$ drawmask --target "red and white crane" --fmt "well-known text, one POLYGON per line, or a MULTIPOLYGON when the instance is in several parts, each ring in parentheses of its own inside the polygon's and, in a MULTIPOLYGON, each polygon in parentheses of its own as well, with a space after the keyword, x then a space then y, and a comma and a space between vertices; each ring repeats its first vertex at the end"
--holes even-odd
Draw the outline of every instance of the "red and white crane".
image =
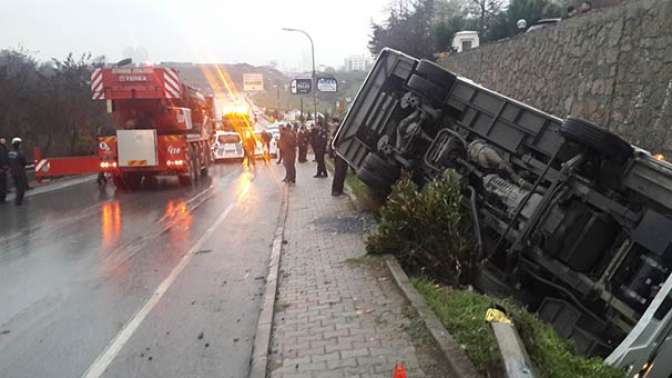
POLYGON ((117 68, 99 68, 93 71, 91 80, 92 100, 106 101, 108 112, 112 114, 114 130, 98 138, 98 153, 101 171, 111 174, 117 188, 136 189, 144 178, 167 175, 177 176, 182 184, 188 184, 207 174, 211 161, 210 137, 214 128, 213 102, 195 89, 183 83, 175 69, 164 67, 117 68))

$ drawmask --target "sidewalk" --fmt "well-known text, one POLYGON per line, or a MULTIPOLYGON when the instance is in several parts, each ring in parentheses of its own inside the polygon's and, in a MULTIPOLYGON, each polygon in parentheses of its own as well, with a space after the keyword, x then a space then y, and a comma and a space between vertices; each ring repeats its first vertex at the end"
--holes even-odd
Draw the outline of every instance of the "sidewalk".
POLYGON ((278 295, 276 299, 268 377, 277 378, 304 377, 390 377, 395 361, 403 361, 408 369, 408 378, 447 376, 441 356, 430 342, 425 330, 404 298, 380 259, 364 258, 365 248, 362 236, 366 221, 362 214, 356 214, 347 196, 331 197, 331 179, 314 179, 315 163, 297 164, 297 184, 289 189, 289 208, 285 232, 285 241, 280 266, 278 295))

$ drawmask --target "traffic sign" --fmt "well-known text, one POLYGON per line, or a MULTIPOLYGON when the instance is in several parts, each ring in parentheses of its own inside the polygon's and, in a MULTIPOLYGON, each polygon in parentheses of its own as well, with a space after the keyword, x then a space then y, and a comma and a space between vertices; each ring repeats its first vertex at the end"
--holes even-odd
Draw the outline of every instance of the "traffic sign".
POLYGON ((337 92, 338 84, 337 80, 335 78, 331 77, 321 77, 317 79, 317 90, 321 92, 337 92))
POLYGON ((312 88, 312 79, 295 79, 291 81, 291 86, 290 84, 292 94, 297 94, 301 95, 308 94, 311 92, 312 88))
POLYGON ((245 92, 252 91, 250 92, 259 91, 264 91, 263 78, 263 74, 255 73, 243 73, 243 88, 245 92))

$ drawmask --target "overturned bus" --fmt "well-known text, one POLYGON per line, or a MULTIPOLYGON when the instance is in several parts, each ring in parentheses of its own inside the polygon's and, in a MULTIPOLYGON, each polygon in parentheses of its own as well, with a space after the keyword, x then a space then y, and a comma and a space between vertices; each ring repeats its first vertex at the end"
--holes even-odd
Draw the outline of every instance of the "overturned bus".
POLYGON ((561 119, 514 100, 458 76, 429 61, 416 59, 388 48, 382 51, 338 130, 332 145, 372 190, 385 195, 404 170, 421 186, 451 168, 465 181, 465 206, 471 207, 481 247, 479 261, 488 261, 479 270, 476 285, 484 291, 518 298, 563 336, 572 340, 579 354, 605 357, 605 363, 625 370, 630 376, 646 371, 649 377, 668 377, 672 372, 672 343, 670 339, 672 271, 672 165, 630 144, 606 130, 580 119, 561 119))

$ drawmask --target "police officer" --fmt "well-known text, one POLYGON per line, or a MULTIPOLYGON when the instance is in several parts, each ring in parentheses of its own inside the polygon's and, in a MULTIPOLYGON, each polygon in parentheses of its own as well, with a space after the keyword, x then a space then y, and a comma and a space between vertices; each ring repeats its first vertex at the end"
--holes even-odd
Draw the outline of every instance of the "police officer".
POLYGON ((302 163, 307 161, 307 154, 309 139, 308 133, 304 126, 301 126, 297 132, 298 154, 298 162, 302 163))
POLYGON ((285 178, 283 181, 289 184, 291 183, 295 183, 296 177, 295 165, 297 140, 296 139, 296 135, 290 127, 287 126, 281 129, 280 143, 283 147, 283 161, 286 173, 285 178))
MULTIPOLYGON (((333 153, 334 157, 334 175, 332 183, 332 196, 338 196, 343 194, 345 180, 347 175, 348 165, 345 160, 331 149, 333 153)), ((340 122, 336 117, 332 121, 337 127, 340 122)), ((334 128, 334 135, 336 130, 334 128)))
POLYGON ((7 185, 7 173, 9 169, 8 150, 5 138, 0 138, 0 203, 6 203, 7 185))
POLYGON ((325 160, 325 155, 327 147, 328 138, 328 134, 325 126, 321 123, 319 123, 316 129, 314 137, 314 146, 315 158, 317 162, 317 170, 315 178, 324 177, 328 177, 326 169, 325 160))
POLYGON ((22 203, 25 192, 28 187, 28 180, 25 172, 25 168, 27 164, 25 157, 21 149, 21 145, 22 141, 21 138, 16 137, 12 139, 12 148, 8 155, 9 168, 13 179, 16 190, 15 205, 20 206, 22 203))

